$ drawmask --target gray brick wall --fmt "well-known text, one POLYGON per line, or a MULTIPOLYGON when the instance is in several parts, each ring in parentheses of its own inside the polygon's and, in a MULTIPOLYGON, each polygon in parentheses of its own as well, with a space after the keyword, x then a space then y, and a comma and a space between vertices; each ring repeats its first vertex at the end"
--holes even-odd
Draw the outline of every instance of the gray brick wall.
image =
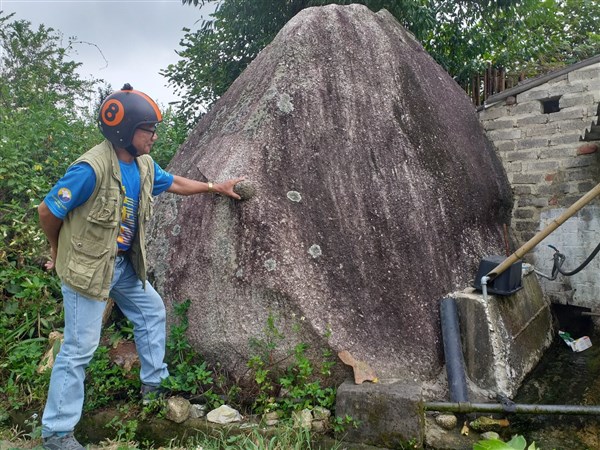
MULTIPOLYGON (((557 217, 600 181, 600 141, 584 142, 580 140, 593 124, 598 124, 598 113, 600 101, 600 61, 548 79, 543 83, 487 106, 478 114, 488 136, 494 143, 513 189, 515 199, 511 230, 518 246, 522 245, 557 217), (544 114, 544 102, 557 99, 560 111, 544 114)), ((539 270, 549 274, 552 266, 552 251, 546 244, 556 245, 567 257, 565 268, 571 269, 580 264, 600 241, 600 199, 596 199, 539 244, 526 258, 539 270)), ((592 264, 578 274, 568 278, 561 276, 554 282, 543 281, 542 286, 555 302, 571 302, 600 310, 600 255, 592 264)))

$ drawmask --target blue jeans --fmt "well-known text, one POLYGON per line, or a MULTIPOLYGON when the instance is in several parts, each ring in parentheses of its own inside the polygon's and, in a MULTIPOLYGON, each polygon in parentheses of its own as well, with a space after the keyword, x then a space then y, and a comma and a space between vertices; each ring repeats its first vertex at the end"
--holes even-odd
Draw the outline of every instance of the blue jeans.
MULTIPOLYGON (((65 316, 64 341, 57 356, 52 371, 48 396, 42 420, 42 436, 47 437, 57 433, 72 432, 80 419, 83 407, 85 370, 91 360, 100 340, 103 313, 107 302, 90 299, 63 284, 62 288, 65 316)), ((164 362, 166 338, 166 313, 162 299, 148 282, 144 291, 142 283, 137 276, 128 257, 117 256, 115 262, 115 271, 111 286, 110 296, 129 320, 133 323, 136 348, 141 362, 140 378, 145 385, 158 386, 162 380, 168 376, 167 366, 164 362)))

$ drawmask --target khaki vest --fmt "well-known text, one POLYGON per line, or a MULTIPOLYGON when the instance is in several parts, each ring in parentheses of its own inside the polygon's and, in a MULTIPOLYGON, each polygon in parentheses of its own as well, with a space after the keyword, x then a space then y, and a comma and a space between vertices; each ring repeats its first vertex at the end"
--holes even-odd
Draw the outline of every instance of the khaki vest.
MULTIPOLYGON (((117 240, 124 197, 119 162, 112 144, 105 140, 80 157, 73 164, 86 161, 93 169, 96 176, 96 184, 93 193, 86 202, 73 210, 65 217, 59 236, 56 265, 57 272, 61 280, 76 291, 96 300, 107 300, 114 271, 114 264, 117 251, 117 240)), ((152 193, 154 178, 154 163, 150 155, 143 155, 135 159, 140 171, 140 195, 138 209, 138 222, 137 231, 131 246, 130 257, 137 274, 145 286, 146 276, 145 225, 152 213, 152 193)))

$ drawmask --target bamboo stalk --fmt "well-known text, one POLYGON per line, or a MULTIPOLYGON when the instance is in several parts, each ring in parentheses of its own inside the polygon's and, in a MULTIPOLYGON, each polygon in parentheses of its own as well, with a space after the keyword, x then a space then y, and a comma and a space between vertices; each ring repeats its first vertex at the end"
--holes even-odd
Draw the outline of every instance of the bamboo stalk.
POLYGON ((600 194, 600 183, 582 197, 557 218, 552 221, 548 226, 539 232, 527 242, 486 275, 491 280, 498 276, 535 247, 541 241, 555 230, 584 206, 600 194))

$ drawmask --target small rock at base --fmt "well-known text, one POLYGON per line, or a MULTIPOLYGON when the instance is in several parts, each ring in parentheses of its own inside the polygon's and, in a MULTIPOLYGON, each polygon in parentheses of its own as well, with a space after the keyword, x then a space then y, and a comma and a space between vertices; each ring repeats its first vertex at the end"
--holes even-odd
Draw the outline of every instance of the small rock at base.
POLYGON ((497 432, 489 431, 481 434, 481 438, 485 440, 490 440, 495 439, 500 440, 500 436, 497 432))
POLYGON ((233 422, 241 421, 242 418, 240 413, 236 410, 232 408, 227 405, 223 405, 211 411, 207 415, 207 420, 210 422, 223 424, 233 422))
POLYGON ((193 404, 191 405, 190 416, 192 418, 201 418, 205 416, 207 411, 207 406, 204 404, 193 404))
POLYGON ((451 414, 441 414, 435 417, 435 422, 441 427, 447 430, 450 430, 456 427, 457 423, 457 419, 455 415, 451 414))
POLYGON ((167 400, 167 412, 165 418, 176 423, 182 423, 189 417, 191 406, 190 402, 188 400, 181 397, 172 397, 167 400))

